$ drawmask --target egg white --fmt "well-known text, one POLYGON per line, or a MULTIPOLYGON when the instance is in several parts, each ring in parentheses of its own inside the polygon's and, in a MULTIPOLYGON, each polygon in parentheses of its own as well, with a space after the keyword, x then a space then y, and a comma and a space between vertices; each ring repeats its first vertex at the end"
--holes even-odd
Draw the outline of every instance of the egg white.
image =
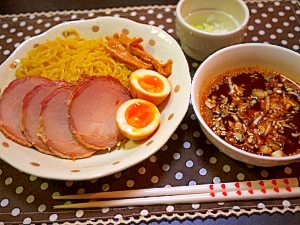
POLYGON ((133 98, 137 98, 146 100, 151 102, 156 105, 160 104, 167 98, 171 91, 171 85, 168 79, 162 75, 155 71, 151 70, 141 69, 139 69, 131 73, 129 83, 130 87, 130 91, 133 98), (139 78, 142 78, 147 75, 151 75, 156 77, 162 81, 164 85, 164 89, 161 92, 157 93, 153 93, 149 92, 140 86, 139 82, 139 78))
POLYGON ((148 101, 141 99, 132 99, 125 102, 118 108, 116 116, 116 122, 119 129, 122 134, 129 139, 134 140, 140 140, 144 139, 148 137, 156 130, 160 123, 160 113, 157 107, 152 103, 148 101), (126 111, 129 106, 136 103, 143 103, 146 102, 153 105, 155 110, 154 114, 154 118, 149 125, 146 126, 142 128, 137 128, 130 125, 128 123, 125 116, 126 111))

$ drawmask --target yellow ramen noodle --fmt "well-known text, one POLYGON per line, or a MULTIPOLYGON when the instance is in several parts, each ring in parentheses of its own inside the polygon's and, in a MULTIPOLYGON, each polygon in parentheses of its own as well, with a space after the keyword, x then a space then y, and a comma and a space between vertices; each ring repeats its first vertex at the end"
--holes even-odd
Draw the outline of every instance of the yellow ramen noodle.
POLYGON ((100 37, 97 39, 83 39, 75 29, 70 29, 64 32, 64 38, 58 37, 54 40, 47 40, 47 42, 39 45, 28 52, 26 57, 21 59, 21 65, 16 72, 16 77, 18 78, 30 76, 40 76, 49 78, 53 80, 61 80, 69 82, 73 82, 79 79, 81 75, 99 76, 110 75, 118 79, 128 88, 128 79, 131 72, 124 64, 116 61, 104 50, 105 40, 100 37))

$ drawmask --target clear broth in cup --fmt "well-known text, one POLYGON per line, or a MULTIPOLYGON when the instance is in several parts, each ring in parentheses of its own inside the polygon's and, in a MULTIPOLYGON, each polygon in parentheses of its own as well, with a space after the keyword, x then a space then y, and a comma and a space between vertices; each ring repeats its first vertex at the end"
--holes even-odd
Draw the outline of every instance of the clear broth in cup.
POLYGON ((184 18, 187 23, 196 28, 202 31, 210 33, 222 33, 230 31, 236 29, 239 25, 236 19, 231 15, 225 12, 219 10, 209 9, 201 9, 203 10, 198 10, 190 13, 184 18))

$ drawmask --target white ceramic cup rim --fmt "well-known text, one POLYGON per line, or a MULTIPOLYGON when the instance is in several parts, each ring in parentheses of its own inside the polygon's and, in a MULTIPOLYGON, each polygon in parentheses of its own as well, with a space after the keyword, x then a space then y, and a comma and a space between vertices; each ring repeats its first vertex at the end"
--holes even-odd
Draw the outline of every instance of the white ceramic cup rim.
POLYGON ((194 27, 186 22, 182 16, 180 12, 182 5, 186 0, 180 0, 177 5, 176 8, 176 16, 180 23, 192 30, 193 32, 198 33, 204 35, 215 37, 221 37, 233 34, 240 31, 242 28, 246 26, 249 20, 250 16, 249 10, 247 5, 246 4, 243 0, 234 0, 236 1, 241 5, 244 11, 245 15, 243 22, 236 28, 232 30, 226 32, 218 33, 212 33, 203 31, 194 27))

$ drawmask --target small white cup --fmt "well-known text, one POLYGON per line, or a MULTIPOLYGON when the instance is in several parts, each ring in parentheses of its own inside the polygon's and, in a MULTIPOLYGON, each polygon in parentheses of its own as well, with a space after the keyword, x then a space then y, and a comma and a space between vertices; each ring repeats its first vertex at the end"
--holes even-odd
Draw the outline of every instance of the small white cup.
POLYGON ((224 47, 236 44, 241 43, 244 37, 249 19, 249 10, 246 4, 241 0, 180 0, 176 8, 176 17, 175 21, 177 37, 180 39, 181 47, 187 55, 197 60, 202 61, 216 51, 224 47), (226 31, 215 33, 204 31, 196 28, 185 20, 189 17, 198 13, 199 23, 203 23, 201 13, 206 20, 219 14, 220 18, 215 17, 217 22, 219 19, 219 24, 224 25, 224 27, 228 26, 227 19, 232 22, 235 23, 236 27, 231 27, 226 31))

